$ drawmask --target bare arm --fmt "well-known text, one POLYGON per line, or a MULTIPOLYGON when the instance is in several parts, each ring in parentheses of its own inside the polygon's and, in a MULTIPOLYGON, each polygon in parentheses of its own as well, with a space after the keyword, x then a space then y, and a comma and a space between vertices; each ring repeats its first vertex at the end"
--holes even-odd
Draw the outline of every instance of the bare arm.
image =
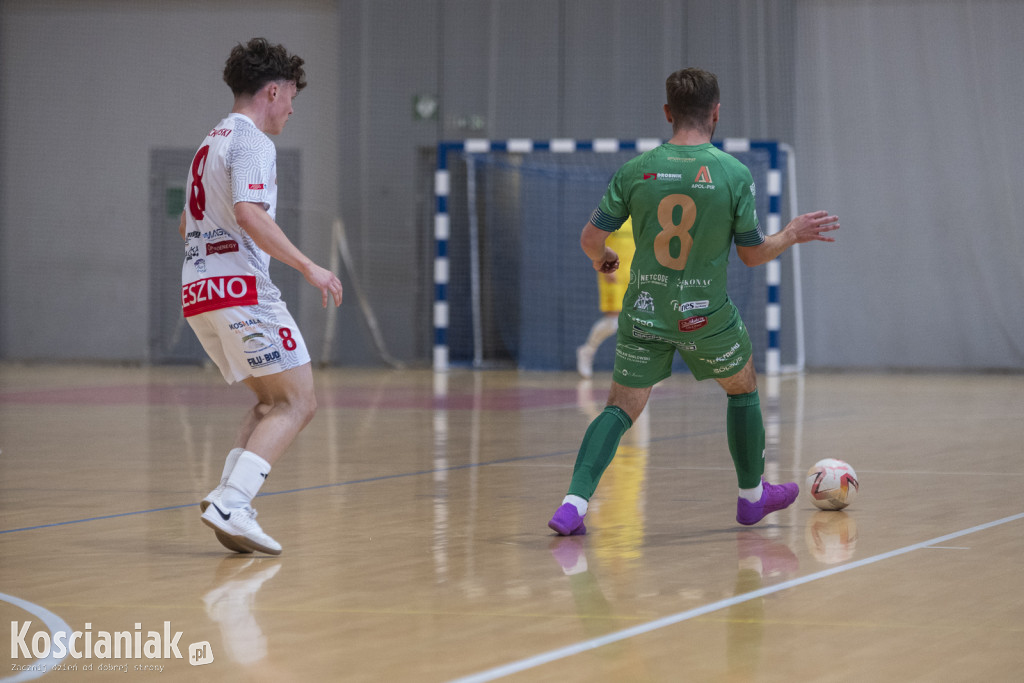
POLYGON ((619 266, 619 258, 615 251, 604 245, 609 233, 596 227, 589 221, 581 233, 580 242, 583 251, 592 261, 594 269, 603 273, 611 273, 617 270, 619 266))
POLYGON ((822 234, 840 228, 838 217, 822 210, 796 216, 783 230, 773 235, 767 236, 764 242, 757 246, 749 247, 737 245, 736 252, 746 266, 754 267, 772 261, 793 245, 813 241, 835 242, 834 238, 822 234))
POLYGON ((330 271, 319 266, 303 254, 288 238, 280 227, 269 215, 260 204, 248 202, 239 202, 234 205, 235 217, 239 225, 249 234, 259 247, 272 257, 300 271, 309 283, 321 291, 323 307, 327 306, 329 296, 333 297, 335 307, 342 303, 342 285, 336 276, 330 271))
POLYGON ((179 227, 179 232, 183 241, 187 241, 186 236, 186 218, 184 210, 181 215, 179 227))

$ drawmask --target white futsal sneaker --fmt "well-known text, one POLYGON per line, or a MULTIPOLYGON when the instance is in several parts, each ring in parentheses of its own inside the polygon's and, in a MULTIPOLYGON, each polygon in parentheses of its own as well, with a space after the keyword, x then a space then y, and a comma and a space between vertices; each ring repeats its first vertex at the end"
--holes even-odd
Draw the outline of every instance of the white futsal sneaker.
POLYGON ((226 544, 221 534, 242 549, 235 552, 248 552, 257 551, 273 555, 279 555, 283 547, 275 540, 264 532, 256 520, 257 512, 249 505, 238 508, 223 508, 221 501, 212 501, 201 517, 204 523, 218 532, 218 539, 229 549, 235 550, 226 544))
MULTIPOLYGON (((245 554, 254 552, 252 550, 237 543, 228 535, 217 527, 213 527, 218 541, 226 548, 235 552, 245 554)), ((204 512, 215 502, 223 507, 221 503, 221 497, 226 484, 221 484, 209 493, 200 503, 200 508, 204 512)))
POLYGON ((577 366, 577 370, 580 376, 585 379, 590 379, 593 375, 593 362, 596 350, 588 345, 584 344, 576 349, 577 366))

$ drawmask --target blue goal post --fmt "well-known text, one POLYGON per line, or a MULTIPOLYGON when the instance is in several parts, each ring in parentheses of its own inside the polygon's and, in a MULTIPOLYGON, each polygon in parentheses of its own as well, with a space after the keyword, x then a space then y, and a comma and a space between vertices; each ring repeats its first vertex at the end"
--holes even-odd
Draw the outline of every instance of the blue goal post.
MULTIPOLYGON (((450 165, 451 154, 461 155, 469 169, 466 175, 468 203, 474 202, 476 173, 473 160, 489 154, 528 155, 542 152, 554 155, 585 153, 604 155, 623 153, 639 154, 661 145, 665 140, 654 138, 625 139, 603 138, 587 140, 563 139, 538 140, 517 138, 504 140, 472 139, 439 142, 437 146, 434 185, 435 210, 434 214, 433 309, 433 369, 441 373, 450 367, 450 330, 452 261, 450 257, 452 176, 450 165)), ((769 375, 802 370, 804 362, 802 307, 799 279, 799 252, 795 246, 791 251, 793 268, 793 331, 796 350, 796 362, 783 367, 780 343, 782 320, 782 266, 780 258, 766 264, 763 300, 764 338, 761 342, 755 339, 755 348, 763 342, 765 351, 762 369, 769 375)), ((755 176, 760 196, 763 192, 767 198, 766 212, 761 217, 767 235, 780 231, 783 186, 788 184, 790 212, 796 212, 795 171, 793 150, 786 143, 740 138, 727 138, 712 144, 724 151, 741 156, 745 153, 757 152, 768 160, 764 177, 755 176), (785 184, 783 163, 787 176, 785 184)), ((477 209, 471 205, 469 212, 471 250, 478 249, 475 221, 477 209)), ((479 287, 475 285, 469 288, 473 302, 470 317, 480 317, 479 287)), ((480 366, 479 326, 473 333, 474 365, 480 366)), ((467 266, 475 278, 479 265, 471 255, 467 266)), ((580 215, 573 224, 574 230, 586 222, 588 215, 580 215)), ((595 207, 600 198, 599 194, 588 199, 595 207)))

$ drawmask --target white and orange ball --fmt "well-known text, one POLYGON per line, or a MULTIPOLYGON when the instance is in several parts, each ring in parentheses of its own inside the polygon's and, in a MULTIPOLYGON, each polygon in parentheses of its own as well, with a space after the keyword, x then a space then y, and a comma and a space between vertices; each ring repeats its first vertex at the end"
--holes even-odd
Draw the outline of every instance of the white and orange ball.
POLYGON ((852 504, 859 492, 859 481, 856 473, 850 465, 844 461, 832 458, 827 458, 819 461, 808 470, 806 481, 806 489, 814 505, 823 510, 840 510, 852 504))

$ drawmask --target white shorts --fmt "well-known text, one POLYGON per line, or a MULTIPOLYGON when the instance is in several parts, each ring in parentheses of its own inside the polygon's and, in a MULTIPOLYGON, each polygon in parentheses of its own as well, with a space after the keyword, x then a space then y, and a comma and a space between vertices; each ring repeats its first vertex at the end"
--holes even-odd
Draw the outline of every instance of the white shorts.
POLYGON ((222 308, 186 318, 209 356, 213 361, 229 384, 248 378, 276 374, 310 362, 310 357, 302 336, 284 302, 222 308))

